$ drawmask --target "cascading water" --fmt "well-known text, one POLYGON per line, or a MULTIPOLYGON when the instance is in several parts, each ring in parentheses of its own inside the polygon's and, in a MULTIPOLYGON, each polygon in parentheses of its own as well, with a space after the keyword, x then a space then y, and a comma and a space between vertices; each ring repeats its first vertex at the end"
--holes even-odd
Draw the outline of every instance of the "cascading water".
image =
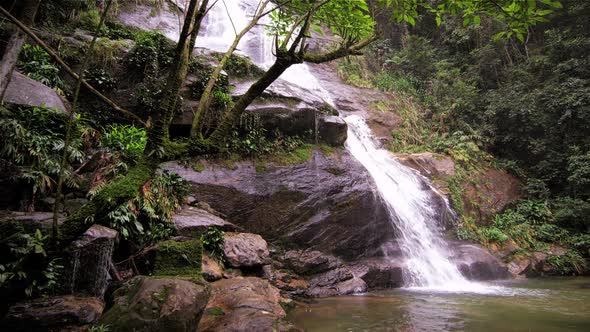
POLYGON ((374 141, 370 130, 363 118, 357 115, 352 115, 344 118, 348 125, 348 138, 346 146, 353 156, 366 168, 373 178, 380 194, 386 204, 393 226, 398 229, 401 237, 400 245, 406 258, 406 284, 410 287, 423 287, 450 290, 464 290, 467 285, 474 285, 463 277, 458 269, 449 259, 445 244, 436 230, 436 212, 431 205, 429 192, 424 189, 423 181, 415 172, 397 162, 388 151, 377 147, 374 141))
MULTIPOLYGON (((467 281, 451 261, 444 241, 437 230, 436 213, 430 201, 431 198, 423 186, 424 180, 412 170, 402 165, 387 151, 376 146, 369 128, 360 116, 353 115, 344 118, 348 125, 348 139, 345 145, 352 155, 366 168, 373 178, 380 194, 387 205, 392 225, 399 231, 401 248, 406 258, 406 283, 408 288, 447 291, 495 292, 494 288, 467 281)), ((203 35, 199 37, 197 46, 224 52, 229 47, 235 35, 234 29, 238 31, 247 25, 260 0, 220 1, 208 15, 203 35)), ((273 63, 274 57, 270 51, 272 46, 272 38, 265 33, 263 26, 266 22, 264 18, 239 44, 239 50, 250 57, 254 63, 267 68, 273 63)), ((281 79, 310 91, 332 105, 329 93, 322 86, 306 64, 294 65, 282 75, 281 79)))

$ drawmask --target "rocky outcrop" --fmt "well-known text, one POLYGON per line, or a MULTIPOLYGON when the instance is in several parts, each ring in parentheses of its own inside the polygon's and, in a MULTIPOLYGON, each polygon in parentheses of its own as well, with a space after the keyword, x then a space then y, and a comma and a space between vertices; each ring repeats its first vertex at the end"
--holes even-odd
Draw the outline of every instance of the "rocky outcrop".
POLYGON ((403 286, 403 264, 394 260, 381 258, 372 258, 363 260, 354 264, 351 268, 354 274, 365 282, 369 289, 378 289, 395 288, 403 286))
POLYGON ((251 277, 237 277, 230 279, 221 280, 211 284, 211 298, 208 304, 201 322, 198 331, 222 331, 226 332, 251 331, 289 331, 291 326, 281 320, 287 315, 281 305, 282 301, 288 301, 281 297, 279 290, 263 279, 251 277))
POLYGON ((56 297, 42 298, 27 302, 18 303, 10 307, 4 319, 3 324, 7 331, 36 331, 60 329, 70 326, 75 326, 86 325, 95 322, 100 316, 104 309, 104 303, 99 299, 92 297, 60 296, 56 297))
POLYGON ((462 195, 466 215, 472 216, 481 224, 485 224, 489 223, 494 215, 501 212, 507 207, 520 198, 521 183, 517 178, 504 171, 490 168, 484 172, 476 175, 470 179, 470 181, 463 184, 462 195))
POLYGON ((154 251, 153 275, 162 276, 176 276, 195 277, 199 278, 201 276, 202 256, 202 245, 200 240, 191 239, 186 241, 180 241, 170 240, 158 243, 154 251))
POLYGON ((224 234, 223 253, 229 265, 236 268, 243 267, 247 268, 261 266, 270 262, 270 255, 266 241, 259 235, 248 233, 235 233, 229 232, 224 234))
POLYGON ((452 159, 453 158, 444 155, 428 152, 424 153, 414 154, 396 154, 397 159, 403 164, 417 170, 424 176, 432 180, 446 180, 455 175, 455 164, 452 159))
POLYGON ((172 219, 177 234, 181 236, 194 237, 198 237, 210 227, 215 227, 227 231, 232 230, 236 230, 236 226, 233 224, 203 209, 187 205, 174 215, 172 219))
POLYGON ((381 244, 395 236, 385 207, 375 189, 371 178, 364 168, 351 156, 346 152, 338 152, 328 155, 315 150, 311 160, 302 164, 285 167, 269 167, 263 172, 257 172, 255 165, 250 162, 236 162, 231 169, 208 163, 203 171, 197 172, 179 165, 175 162, 164 164, 165 168, 180 175, 192 184, 192 194, 196 199, 209 203, 211 207, 227 216, 228 221, 232 222, 248 231, 262 235, 267 240, 280 240, 298 246, 333 254, 348 259, 379 254, 381 244))
POLYGON ((101 324, 109 326, 109 331, 166 331, 181 332, 196 331, 201 317, 209 299, 209 286, 192 280, 177 278, 151 278, 140 276, 132 279, 125 285, 114 292, 114 305, 100 320, 101 324))
POLYGON ((327 255, 317 250, 292 250, 285 253, 282 259, 285 265, 298 274, 305 275, 310 275, 320 273, 339 267, 343 265, 342 261, 331 255, 327 255))
POLYGON ((14 71, 13 75, 4 97, 4 102, 19 105, 38 107, 43 106, 50 108, 54 108, 64 112, 68 111, 70 107, 66 100, 59 95, 55 90, 41 83, 31 79, 24 75, 14 71))

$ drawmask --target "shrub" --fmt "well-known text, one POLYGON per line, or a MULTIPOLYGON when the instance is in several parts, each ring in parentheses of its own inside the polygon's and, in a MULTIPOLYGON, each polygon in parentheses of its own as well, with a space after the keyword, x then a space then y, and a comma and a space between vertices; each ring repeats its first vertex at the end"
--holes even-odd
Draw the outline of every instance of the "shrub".
POLYGON ((145 129, 136 127, 131 125, 112 125, 107 128, 100 141, 101 146, 113 152, 118 152, 124 157, 129 160, 138 160, 143 153, 147 142, 147 135, 145 129))
POLYGON ((486 227, 481 229, 480 228, 479 233, 485 240, 485 241, 490 242, 502 243, 508 240, 509 237, 505 234, 499 229, 495 227, 486 227))
POLYGON ((578 252, 574 250, 568 250, 565 254, 559 255, 551 256, 547 258, 547 263, 555 268, 559 274, 564 275, 571 275, 580 274, 584 272, 586 268, 586 262, 582 256, 578 252))
POLYGON ((201 240, 204 249, 214 257, 223 262, 223 255, 224 233, 222 230, 215 227, 209 227, 201 236, 201 240))
POLYGON ((97 68, 93 68, 85 71, 84 79, 92 86, 100 91, 108 91, 114 89, 116 85, 116 81, 115 80, 110 73, 103 69, 97 68))
POLYGON ((27 76, 48 86, 57 89, 60 93, 64 88, 64 83, 59 75, 59 69, 53 62, 51 58, 40 46, 36 45, 25 44, 22 49, 19 60, 18 67, 20 71, 27 75, 27 76))
POLYGON ((159 68, 167 66, 171 63, 173 54, 174 46, 172 42, 159 32, 155 31, 139 32, 136 37, 136 44, 127 56, 127 64, 132 68, 146 74, 159 68))

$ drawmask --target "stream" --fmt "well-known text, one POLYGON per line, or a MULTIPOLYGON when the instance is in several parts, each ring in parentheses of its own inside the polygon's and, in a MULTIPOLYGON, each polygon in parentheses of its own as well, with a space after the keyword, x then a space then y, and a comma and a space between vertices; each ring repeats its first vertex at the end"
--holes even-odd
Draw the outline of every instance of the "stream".
POLYGON ((516 280, 496 282, 504 291, 497 294, 453 293, 424 292, 400 289, 379 291, 352 296, 318 299, 315 303, 298 306, 290 315, 290 320, 298 327, 307 331, 320 331, 324 332, 337 331, 505 331, 590 331, 590 278, 542 278, 544 279, 516 280))

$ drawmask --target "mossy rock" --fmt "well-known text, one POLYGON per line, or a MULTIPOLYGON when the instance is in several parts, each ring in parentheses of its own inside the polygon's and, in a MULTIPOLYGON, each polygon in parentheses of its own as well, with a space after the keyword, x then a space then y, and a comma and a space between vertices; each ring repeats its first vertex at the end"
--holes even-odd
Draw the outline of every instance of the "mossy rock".
POLYGON ((179 278, 148 278, 144 276, 138 276, 128 282, 122 287, 116 290, 114 294, 114 306, 100 318, 99 323, 109 327, 110 332, 125 331, 175 331, 179 332, 196 330, 209 298, 210 290, 208 284, 195 282, 191 279, 179 278))
POLYGON ((160 243, 156 250, 153 274, 155 276, 176 276, 197 277, 201 277, 202 251, 202 244, 200 240, 193 240, 181 242, 171 240, 160 243))

